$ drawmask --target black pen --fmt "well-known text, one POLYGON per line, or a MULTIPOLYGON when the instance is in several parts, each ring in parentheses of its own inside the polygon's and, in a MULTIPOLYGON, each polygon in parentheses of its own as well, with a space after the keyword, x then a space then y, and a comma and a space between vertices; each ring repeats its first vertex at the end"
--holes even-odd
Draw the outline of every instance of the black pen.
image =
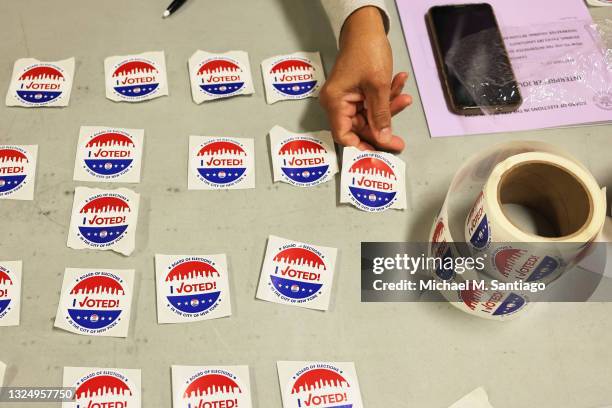
POLYGON ((166 18, 168 17, 181 7, 186 1, 187 0, 173 0, 164 12, 162 16, 162 18, 166 18))

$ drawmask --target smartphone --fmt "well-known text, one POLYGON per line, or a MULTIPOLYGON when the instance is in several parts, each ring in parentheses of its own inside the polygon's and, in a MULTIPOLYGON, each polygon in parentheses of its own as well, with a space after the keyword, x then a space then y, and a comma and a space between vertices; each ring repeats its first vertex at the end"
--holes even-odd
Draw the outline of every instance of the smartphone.
POLYGON ((521 94, 492 6, 485 3, 455 5, 435 6, 429 9, 426 20, 445 96, 450 110, 458 115, 477 115, 485 113, 496 113, 511 112, 519 108, 522 102, 521 94))

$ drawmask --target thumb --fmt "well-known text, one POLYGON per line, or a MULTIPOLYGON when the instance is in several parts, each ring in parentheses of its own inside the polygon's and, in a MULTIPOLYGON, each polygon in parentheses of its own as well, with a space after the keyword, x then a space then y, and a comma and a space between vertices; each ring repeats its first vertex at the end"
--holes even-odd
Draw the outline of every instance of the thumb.
POLYGON ((382 84, 371 84, 366 87, 364 91, 366 101, 365 104, 367 111, 367 117, 375 140, 380 143, 385 143, 390 141, 392 137, 391 124, 390 97, 390 85, 382 84))

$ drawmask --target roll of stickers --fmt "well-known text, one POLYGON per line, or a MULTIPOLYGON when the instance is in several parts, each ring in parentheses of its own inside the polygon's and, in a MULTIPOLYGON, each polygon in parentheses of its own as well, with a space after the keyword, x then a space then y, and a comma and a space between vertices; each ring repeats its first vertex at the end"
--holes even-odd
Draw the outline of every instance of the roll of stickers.
POLYGON ((487 270, 496 279, 508 281, 544 282, 549 283, 561 276, 567 266, 571 266, 589 243, 593 241, 603 228, 606 212, 605 196, 593 176, 577 162, 555 154, 544 152, 529 152, 515 155, 504 160, 494 167, 466 220, 465 239, 474 255, 486 256, 489 264, 487 270), (508 209, 508 205, 520 206, 538 214, 546 225, 546 237, 535 233, 524 223, 518 223, 508 209))
MULTIPOLYGON (((512 142, 492 147, 472 157, 459 170, 451 183, 444 204, 430 232, 430 255, 444 259, 471 256, 484 257, 486 275, 469 269, 462 273, 442 267, 432 272, 434 279, 447 282, 468 283, 476 280, 488 283, 492 280, 507 281, 551 282, 563 273, 564 267, 571 265, 601 232, 606 218, 605 192, 601 190, 592 175, 579 162, 553 146, 538 142, 512 142), (526 207, 536 211, 550 222, 551 233, 544 236, 538 235, 532 230, 525 230, 523 225, 510 216, 509 205, 526 207)), ((454 306, 467 313, 492 320, 505 320, 521 314, 529 308, 529 296, 521 292, 473 289, 440 291, 454 306)))

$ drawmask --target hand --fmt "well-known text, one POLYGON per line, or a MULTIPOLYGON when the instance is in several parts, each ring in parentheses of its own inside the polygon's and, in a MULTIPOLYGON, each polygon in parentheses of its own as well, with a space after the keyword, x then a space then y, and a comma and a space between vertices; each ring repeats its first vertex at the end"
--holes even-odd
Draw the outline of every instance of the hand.
POLYGON ((334 140, 340 145, 357 147, 362 150, 386 150, 400 152, 404 147, 404 141, 400 137, 393 135, 391 127, 391 117, 400 112, 412 103, 412 96, 401 93, 409 75, 403 71, 392 77, 393 64, 391 47, 387 38, 382 17, 378 8, 369 6, 358 9, 344 23, 340 40, 340 51, 335 65, 320 94, 320 102, 327 112, 334 140))

